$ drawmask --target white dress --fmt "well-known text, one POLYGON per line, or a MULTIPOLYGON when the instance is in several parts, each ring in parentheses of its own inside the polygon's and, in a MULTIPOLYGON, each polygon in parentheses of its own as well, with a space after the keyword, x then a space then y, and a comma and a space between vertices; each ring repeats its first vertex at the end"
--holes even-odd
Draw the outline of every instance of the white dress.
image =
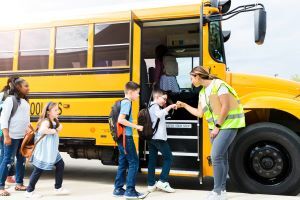
MULTIPOLYGON (((58 133, 54 134, 48 134, 37 144, 30 161, 31 161, 34 166, 40 169, 47 170, 52 170, 55 164, 61 160, 62 159, 58 149, 59 145, 59 138, 58 133)), ((35 142, 43 135, 39 129, 35 136, 35 142)), ((53 121, 53 123, 54 129, 56 125, 53 121)), ((40 125, 43 126, 43 125, 44 124, 40 125)))

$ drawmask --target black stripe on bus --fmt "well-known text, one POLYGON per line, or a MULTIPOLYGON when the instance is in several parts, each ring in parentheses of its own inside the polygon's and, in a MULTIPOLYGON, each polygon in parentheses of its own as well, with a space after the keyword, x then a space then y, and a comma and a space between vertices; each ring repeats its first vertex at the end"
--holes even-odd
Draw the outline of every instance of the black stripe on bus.
POLYGON ((12 72, 0 73, 0 77, 6 77, 14 75, 23 76, 54 76, 73 75, 78 75, 97 74, 114 74, 129 73, 131 69, 127 68, 115 68, 103 67, 105 68, 96 69, 92 69, 72 70, 61 70, 41 71, 18 71, 12 72))
POLYGON ((63 98, 119 98, 124 97, 124 91, 103 91, 99 92, 34 92, 29 94, 29 97, 32 99, 44 99, 63 98))
MULTIPOLYGON (((59 121, 63 123, 108 123, 108 116, 59 116, 59 121)), ((37 122, 39 117, 37 116, 31 116, 31 122, 37 122)))

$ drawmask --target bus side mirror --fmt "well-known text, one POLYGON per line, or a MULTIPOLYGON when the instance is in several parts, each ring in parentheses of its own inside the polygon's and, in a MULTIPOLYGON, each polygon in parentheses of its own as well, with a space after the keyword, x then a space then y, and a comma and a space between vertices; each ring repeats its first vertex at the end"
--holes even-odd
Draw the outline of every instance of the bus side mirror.
POLYGON ((255 43, 259 45, 263 44, 265 38, 266 30, 266 11, 263 9, 259 9, 254 11, 254 25, 255 39, 255 43))

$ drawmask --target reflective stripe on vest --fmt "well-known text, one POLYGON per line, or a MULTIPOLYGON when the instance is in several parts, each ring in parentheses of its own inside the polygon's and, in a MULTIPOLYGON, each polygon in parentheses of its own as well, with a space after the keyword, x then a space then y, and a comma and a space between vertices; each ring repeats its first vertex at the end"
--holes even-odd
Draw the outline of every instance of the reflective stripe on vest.
MULTIPOLYGON (((238 96, 235 90, 229 85, 225 82, 221 80, 217 79, 216 78, 213 82, 212 91, 210 95, 213 95, 218 93, 218 91, 222 84, 227 87, 229 91, 235 98, 239 105, 238 108, 233 109, 229 111, 227 116, 221 127, 221 129, 237 128, 245 127, 245 120, 244 111, 242 105, 238 96)), ((214 129, 217 122, 219 118, 219 115, 212 113, 214 111, 207 104, 207 100, 208 102, 210 98, 206 99, 205 91, 205 87, 204 89, 203 87, 199 94, 199 97, 204 115, 205 116, 208 123, 209 129, 214 129)))

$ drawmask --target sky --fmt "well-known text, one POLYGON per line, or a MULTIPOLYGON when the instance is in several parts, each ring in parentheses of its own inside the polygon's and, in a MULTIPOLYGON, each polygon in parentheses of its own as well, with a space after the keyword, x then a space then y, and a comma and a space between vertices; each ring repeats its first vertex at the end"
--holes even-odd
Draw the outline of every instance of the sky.
MULTIPOLYGON (((242 4, 255 3, 259 2, 264 4, 267 12, 267 34, 263 45, 256 45, 254 41, 254 13, 243 13, 227 21, 223 21, 223 30, 231 30, 231 38, 225 45, 227 64, 231 71, 236 72, 267 75, 290 79, 294 74, 300 74, 300 64, 297 62, 300 57, 300 24, 297 20, 297 12, 292 10, 300 7, 300 1, 294 0, 242 0, 232 0, 232 9, 242 4)), ((198 3, 200 0, 136 0, 38 0, 17 0, 3 1, 0 1, 0 26, 14 25, 63 19, 71 19, 75 17, 83 17, 92 14, 117 11, 136 9, 148 7, 161 7, 173 5, 190 4, 198 3)))

